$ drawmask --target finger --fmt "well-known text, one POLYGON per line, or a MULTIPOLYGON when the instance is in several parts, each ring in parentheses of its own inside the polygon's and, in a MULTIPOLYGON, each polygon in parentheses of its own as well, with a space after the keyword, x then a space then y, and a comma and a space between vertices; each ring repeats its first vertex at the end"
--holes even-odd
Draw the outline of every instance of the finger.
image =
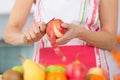
POLYGON ((63 45, 67 43, 67 41, 65 40, 58 40, 60 39, 56 40, 56 43, 59 45, 63 45))
POLYGON ((38 26, 40 31, 41 32, 45 32, 46 26, 47 25, 43 22, 38 22, 40 23, 36 23, 36 26, 38 26))
POLYGON ((43 22, 41 23, 42 27, 40 27, 41 32, 45 33, 46 29, 46 24, 43 22))
POLYGON ((56 43, 60 45, 63 44, 68 43, 66 42, 70 41, 71 37, 70 37, 69 33, 66 33, 65 35, 60 38, 56 40, 56 43))
POLYGON ((40 33, 39 27, 40 26, 35 23, 33 23, 33 27, 32 25, 35 35, 36 34, 40 33))
POLYGON ((41 25, 40 28, 41 32, 45 33, 46 28, 46 24, 43 22, 41 22, 40 25, 41 25))
POLYGON ((70 29, 70 24, 66 23, 62 23, 61 25, 63 28, 70 29))
POLYGON ((27 44, 29 44, 33 43, 32 37, 31 34, 32 31, 30 30, 32 30, 30 26, 29 28, 25 30, 24 34, 25 34, 27 40, 27 44))
POLYGON ((40 30, 40 27, 38 23, 34 23, 32 27, 33 29, 33 33, 35 36, 35 38, 33 38, 35 42, 36 41, 37 41, 41 38, 42 34, 40 30))
POLYGON ((29 44, 29 40, 27 38, 25 33, 23 33, 23 39, 25 44, 29 44))
POLYGON ((29 35, 29 30, 27 29, 25 29, 24 34, 29 41, 31 38, 30 33, 29 35))
POLYGON ((36 36, 34 32, 34 31, 32 26, 32 30, 31 28, 29 33, 30 35, 32 40, 36 38, 36 36))

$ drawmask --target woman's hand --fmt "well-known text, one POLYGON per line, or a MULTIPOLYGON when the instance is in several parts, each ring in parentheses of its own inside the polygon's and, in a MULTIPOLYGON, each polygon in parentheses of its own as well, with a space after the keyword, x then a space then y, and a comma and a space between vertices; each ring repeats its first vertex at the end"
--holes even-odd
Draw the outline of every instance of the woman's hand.
POLYGON ((38 41, 44 36, 46 28, 46 24, 44 22, 36 23, 34 22, 30 24, 29 27, 26 28, 23 34, 24 34, 23 38, 25 43, 27 44, 31 44, 38 41))
POLYGON ((71 22, 71 24, 65 23, 64 24, 63 22, 62 27, 67 29, 66 33, 60 38, 56 40, 57 44, 61 45, 66 43, 70 41, 70 40, 74 38, 78 38, 79 37, 79 33, 80 34, 86 30, 83 26, 82 28, 81 25, 72 24, 71 22))

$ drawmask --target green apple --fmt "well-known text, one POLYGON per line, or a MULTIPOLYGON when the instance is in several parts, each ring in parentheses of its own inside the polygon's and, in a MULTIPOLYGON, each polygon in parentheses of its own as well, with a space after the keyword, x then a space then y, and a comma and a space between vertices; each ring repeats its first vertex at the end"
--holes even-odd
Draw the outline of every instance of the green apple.
POLYGON ((24 69, 23 71, 23 66, 22 65, 18 65, 16 66, 15 66, 11 69, 22 73, 23 73, 24 69))
POLYGON ((55 65, 49 65, 46 69, 46 73, 57 72, 63 72, 64 74, 65 70, 63 67, 55 65))

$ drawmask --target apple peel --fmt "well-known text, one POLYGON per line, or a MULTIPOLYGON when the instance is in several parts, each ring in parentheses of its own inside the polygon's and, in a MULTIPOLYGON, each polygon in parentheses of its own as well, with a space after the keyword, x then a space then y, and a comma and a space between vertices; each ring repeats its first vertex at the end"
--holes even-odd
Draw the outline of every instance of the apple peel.
POLYGON ((53 21, 53 28, 55 35, 55 36, 59 38, 63 36, 63 35, 56 27, 56 25, 53 21))
POLYGON ((65 29, 63 28, 61 28, 61 23, 64 23, 59 19, 53 19, 47 23, 47 27, 46 32, 50 40, 51 44, 54 49, 55 52, 62 60, 64 63, 66 61, 66 57, 64 56, 56 42, 56 39, 62 37, 65 32, 65 29))

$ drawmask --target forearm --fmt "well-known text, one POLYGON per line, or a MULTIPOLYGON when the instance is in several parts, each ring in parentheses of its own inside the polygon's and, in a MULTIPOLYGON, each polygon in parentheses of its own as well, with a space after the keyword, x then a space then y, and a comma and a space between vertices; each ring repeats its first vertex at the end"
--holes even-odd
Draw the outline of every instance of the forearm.
POLYGON ((88 31, 82 32, 84 33, 79 36, 81 36, 81 40, 82 39, 87 42, 87 43, 97 47, 100 48, 107 50, 112 50, 114 48, 116 41, 117 32, 118 16, 118 0, 100 0, 100 4, 99 8, 100 14, 99 13, 101 26, 101 31, 97 32, 88 31))
POLYGON ((104 31, 94 32, 87 30, 85 31, 81 34, 80 33, 80 37, 79 38, 85 41, 89 44, 94 46, 100 48, 107 50, 109 50, 109 51, 113 49, 115 45, 116 41, 116 35, 114 35, 104 31))
POLYGON ((3 35, 5 42, 15 45, 19 45, 24 43, 23 38, 22 40, 23 35, 22 32, 21 32, 28 18, 32 5, 34 0, 16 0, 10 15, 6 28, 4 32, 4 37, 3 35))

